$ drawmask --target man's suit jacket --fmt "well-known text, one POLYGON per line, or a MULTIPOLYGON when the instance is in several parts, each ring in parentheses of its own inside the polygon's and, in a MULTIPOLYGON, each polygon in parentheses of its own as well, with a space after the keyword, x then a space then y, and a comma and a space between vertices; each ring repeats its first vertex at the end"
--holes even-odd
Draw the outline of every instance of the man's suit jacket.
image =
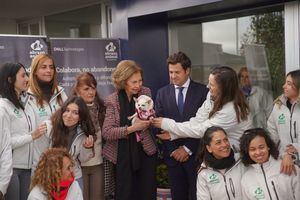
MULTIPOLYGON (((181 122, 188 121, 190 118, 195 116, 198 109, 202 104, 205 100, 207 95, 208 90, 206 86, 202 84, 195 82, 191 80, 187 91, 185 100, 184 105, 183 115, 180 114, 176 101, 175 87, 171 84, 159 89, 156 99, 155 106, 156 115, 159 117, 164 117, 173 119, 177 122, 181 122)), ((195 155, 197 151, 199 143, 199 139, 189 138, 182 138, 184 139, 179 139, 172 141, 164 141, 163 147, 164 157, 165 161, 168 166, 173 166, 179 163, 173 158, 169 156, 171 153, 180 146, 184 145, 195 155)))

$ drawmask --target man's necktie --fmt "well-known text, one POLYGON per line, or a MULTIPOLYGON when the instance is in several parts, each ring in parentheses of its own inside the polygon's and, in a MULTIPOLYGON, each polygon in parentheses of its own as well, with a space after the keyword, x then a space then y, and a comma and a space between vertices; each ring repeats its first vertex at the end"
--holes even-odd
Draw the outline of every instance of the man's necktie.
POLYGON ((177 89, 179 90, 178 95, 178 108, 181 115, 183 114, 184 102, 183 91, 184 87, 178 87, 177 89))

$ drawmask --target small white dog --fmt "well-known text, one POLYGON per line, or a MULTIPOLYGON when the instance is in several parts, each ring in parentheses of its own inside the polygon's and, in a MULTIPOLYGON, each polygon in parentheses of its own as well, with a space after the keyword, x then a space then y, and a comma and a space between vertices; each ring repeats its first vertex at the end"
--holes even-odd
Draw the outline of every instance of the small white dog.
MULTIPOLYGON (((128 117, 129 120, 133 120, 132 121, 133 124, 135 122, 137 118, 141 120, 149 120, 155 117, 155 112, 153 108, 154 106, 153 100, 148 96, 144 95, 142 95, 137 98, 134 97, 136 111, 134 115, 128 117)), ((136 136, 138 142, 141 140, 140 133, 138 132, 137 131, 136 136)))

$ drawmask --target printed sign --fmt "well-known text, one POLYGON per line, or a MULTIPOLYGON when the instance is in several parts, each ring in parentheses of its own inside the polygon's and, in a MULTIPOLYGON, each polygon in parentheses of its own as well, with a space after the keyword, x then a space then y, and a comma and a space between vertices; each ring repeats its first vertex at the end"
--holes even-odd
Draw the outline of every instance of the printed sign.
POLYGON ((95 77, 98 85, 97 89, 99 94, 103 98, 112 93, 114 89, 111 79, 111 74, 120 60, 120 41, 116 39, 62 39, 50 38, 51 50, 57 69, 60 85, 66 89, 67 94, 71 91, 76 79, 76 75, 81 72, 88 72, 92 73, 95 77))
POLYGON ((46 36, 16 36, 4 35, 0 35, 0 63, 2 64, 8 62, 18 63, 18 62, 23 64, 26 68, 28 72, 30 71, 30 67, 31 61, 33 57, 39 54, 46 53, 48 53, 48 45, 46 41, 46 36))

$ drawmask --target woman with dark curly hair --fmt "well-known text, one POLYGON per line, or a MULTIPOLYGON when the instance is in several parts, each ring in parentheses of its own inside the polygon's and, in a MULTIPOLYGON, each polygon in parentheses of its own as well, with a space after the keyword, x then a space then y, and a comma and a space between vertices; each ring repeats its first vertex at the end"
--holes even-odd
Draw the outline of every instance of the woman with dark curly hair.
POLYGON ((245 131, 240 140, 240 147, 241 159, 245 166, 249 166, 248 170, 243 176, 241 181, 243 198, 244 200, 265 199, 273 199, 280 200, 278 199, 299 200, 300 198, 300 176, 298 167, 296 167, 297 175, 293 174, 290 176, 286 174, 280 173, 281 161, 278 159, 279 155, 278 149, 273 141, 270 137, 268 132, 261 128, 255 128, 245 131))
POLYGON ((74 176, 73 171, 74 162, 71 156, 66 149, 60 148, 53 148, 49 149, 43 153, 38 164, 34 175, 32 179, 30 189, 30 193, 28 199, 29 200, 81 200, 83 199, 81 190, 78 183, 74 180, 74 176))

